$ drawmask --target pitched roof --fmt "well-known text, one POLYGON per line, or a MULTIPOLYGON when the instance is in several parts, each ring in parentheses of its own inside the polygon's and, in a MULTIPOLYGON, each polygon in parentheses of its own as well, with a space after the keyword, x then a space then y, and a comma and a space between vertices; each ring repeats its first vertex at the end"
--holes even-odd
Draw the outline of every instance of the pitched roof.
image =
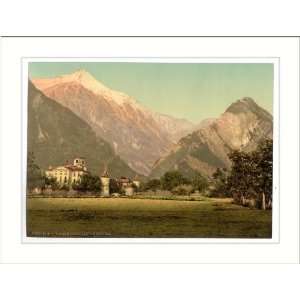
POLYGON ((126 183, 132 182, 131 181, 129 178, 125 177, 122 176, 119 180, 119 182, 126 183))
POLYGON ((105 170, 102 175, 101 177, 109 177, 108 171, 106 170, 105 170))
POLYGON ((67 165, 64 167, 70 169, 68 170, 77 171, 86 171, 82 168, 77 166, 71 165, 67 165))
MULTIPOLYGON (((73 165, 72 163, 69 163, 68 159, 65 164, 66 165, 56 166, 57 167, 50 166, 48 167, 48 171, 54 171, 54 170, 66 168, 72 171, 82 171, 87 173, 87 169, 86 171, 83 167, 73 165)), ((82 157, 76 157, 78 158, 74 158, 77 159, 85 159, 82 157)))

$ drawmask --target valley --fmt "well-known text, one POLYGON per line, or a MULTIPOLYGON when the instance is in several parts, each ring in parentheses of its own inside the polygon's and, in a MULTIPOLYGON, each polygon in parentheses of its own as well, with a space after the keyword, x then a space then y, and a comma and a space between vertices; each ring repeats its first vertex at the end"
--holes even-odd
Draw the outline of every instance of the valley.
MULTIPOLYGON (((193 95, 193 103, 197 109, 190 105, 187 119, 176 117, 172 107, 172 97, 164 100, 170 107, 168 114, 153 110, 131 96, 107 86, 84 69, 52 77, 31 78, 28 84, 27 195, 27 236, 31 237, 152 238, 272 238, 273 177, 273 116, 251 97, 243 96, 239 99, 233 99, 219 110, 217 116, 208 114, 211 108, 205 99, 199 99, 203 106, 198 106, 198 93, 193 95), (199 122, 191 121, 191 113, 199 115, 199 122)), ((184 86, 179 109, 183 109, 191 91, 184 86)), ((169 75, 176 81, 178 73, 169 75)), ((170 87, 176 88, 165 78, 170 87)), ((169 90, 169 95, 177 96, 169 90)))
MULTIPOLYGON (((239 150, 252 151, 263 138, 272 138, 273 130, 273 116, 258 105, 252 98, 246 97, 233 102, 218 118, 208 118, 196 124, 184 119, 180 119, 152 111, 131 97, 123 93, 110 89, 87 72, 82 69, 74 73, 52 78, 32 79, 33 85, 49 99, 71 112, 88 125, 102 144, 106 144, 118 157, 118 165, 122 161, 133 171, 129 172, 152 178, 158 178, 168 171, 177 170, 189 177, 196 173, 200 173, 205 176, 211 177, 217 168, 227 168, 231 166, 227 155, 232 150, 239 150)), ((36 135, 42 144, 47 138, 40 126, 36 135)), ((105 168, 98 165, 98 170, 105 168)))

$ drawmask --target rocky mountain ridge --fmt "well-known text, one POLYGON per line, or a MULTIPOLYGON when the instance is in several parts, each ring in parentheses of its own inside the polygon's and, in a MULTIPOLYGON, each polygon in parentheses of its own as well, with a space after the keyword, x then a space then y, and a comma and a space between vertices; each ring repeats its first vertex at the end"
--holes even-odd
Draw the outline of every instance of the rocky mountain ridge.
POLYGON ((132 178, 139 174, 134 171, 117 155, 109 144, 104 140, 96 135, 90 126, 67 108, 47 97, 33 86, 29 81, 28 92, 28 136, 27 141, 28 151, 34 153, 38 165, 43 169, 47 169, 49 165, 55 166, 64 164, 67 160, 71 160, 76 157, 81 156, 85 157, 88 164, 88 169, 94 174, 101 175, 106 168, 110 175, 114 177, 126 176, 132 178))
POLYGON ((257 105, 253 99, 246 97, 233 103, 221 116, 205 126, 180 139, 180 141, 172 148, 168 154, 157 161, 154 165, 150 177, 159 177, 169 170, 179 170, 187 175, 198 172, 210 177, 218 167, 223 168, 227 168, 231 165, 227 155, 231 150, 238 149, 249 151, 256 148, 261 139, 266 138, 272 138, 273 130, 273 119, 272 115, 262 108, 257 105))
POLYGON ((110 89, 97 80, 86 71, 81 70, 75 73, 54 78, 32 79, 33 84, 47 96, 64 106, 68 108, 91 126, 98 136, 109 142, 116 152, 131 168, 140 173, 148 175, 154 162, 169 151, 175 142, 193 129, 194 124, 186 120, 160 114, 147 109, 134 99, 126 94, 110 89))

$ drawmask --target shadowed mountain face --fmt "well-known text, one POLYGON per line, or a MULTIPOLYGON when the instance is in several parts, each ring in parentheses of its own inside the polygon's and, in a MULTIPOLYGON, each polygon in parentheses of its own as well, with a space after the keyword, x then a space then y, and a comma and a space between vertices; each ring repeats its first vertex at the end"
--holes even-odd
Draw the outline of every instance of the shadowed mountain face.
POLYGON ((95 174, 101 175, 106 167, 107 167, 110 174, 114 177, 126 176, 133 177, 137 174, 118 156, 117 156, 111 146, 105 141, 96 135, 88 124, 67 108, 47 97, 39 91, 29 81, 28 94, 28 151, 34 152, 37 164, 44 169, 51 165, 53 166, 65 164, 66 159, 72 159, 79 156, 85 157, 90 171, 95 174))
POLYGON ((191 175, 195 172, 199 172, 204 175, 211 176, 217 167, 230 167, 230 162, 227 155, 231 150, 238 149, 250 151, 256 148, 261 139, 266 138, 272 138, 273 130, 273 116, 260 107, 250 98, 244 98, 232 104, 222 115, 205 126, 182 138, 167 155, 156 162, 149 177, 161 177, 166 171, 173 170, 178 170, 187 176, 191 175))
POLYGON ((171 148, 180 138, 193 130, 194 126, 192 123, 186 120, 160 114, 151 111, 144 107, 128 95, 112 90, 98 81, 85 71, 81 70, 72 74, 48 79, 34 79, 33 84, 46 95, 69 109, 92 127, 97 136, 101 137, 109 143, 117 154, 133 169, 142 174, 148 175, 155 161, 167 153, 171 148))

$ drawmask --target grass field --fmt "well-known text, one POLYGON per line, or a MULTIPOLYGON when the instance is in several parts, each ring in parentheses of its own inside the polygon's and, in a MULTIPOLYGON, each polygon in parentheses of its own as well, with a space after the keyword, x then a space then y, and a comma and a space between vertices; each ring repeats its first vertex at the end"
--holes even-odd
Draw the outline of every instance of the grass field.
POLYGON ((188 201, 118 198, 27 198, 27 236, 34 237, 133 237, 159 238, 164 237, 234 238, 272 238, 272 212, 247 208, 232 204, 228 199, 212 199, 204 198, 200 201, 188 201))

